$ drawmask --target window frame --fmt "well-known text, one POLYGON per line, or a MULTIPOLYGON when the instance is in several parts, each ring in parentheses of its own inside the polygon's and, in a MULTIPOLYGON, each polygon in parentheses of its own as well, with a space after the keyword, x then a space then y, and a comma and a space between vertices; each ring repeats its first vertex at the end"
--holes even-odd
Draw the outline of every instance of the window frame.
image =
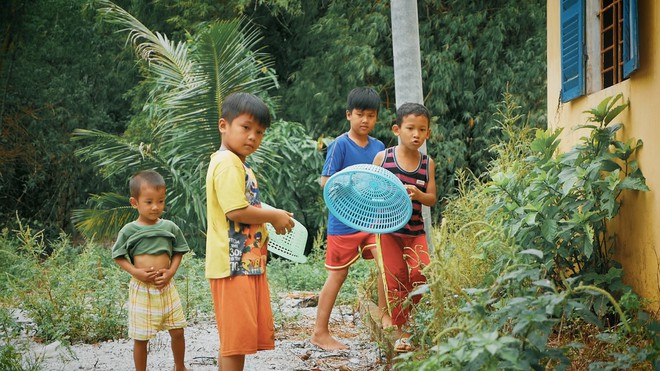
MULTIPOLYGON (((565 103, 591 92, 587 92, 587 79, 591 80, 592 74, 587 75, 587 71, 593 69, 587 65, 593 61, 600 63, 600 56, 593 55, 590 61, 588 53, 593 53, 594 49, 589 49, 586 43, 601 42, 597 40, 587 39, 587 29, 591 23, 599 20, 587 19, 586 0, 560 0, 560 33, 561 83, 560 102, 565 103)), ((623 52, 622 58, 624 66, 623 79, 628 79, 634 71, 639 68, 639 44, 637 0, 623 0, 623 52)), ((602 85, 594 81, 589 83, 594 92, 603 89, 602 85)), ((600 80, 600 66, 598 66, 598 80, 600 80)))

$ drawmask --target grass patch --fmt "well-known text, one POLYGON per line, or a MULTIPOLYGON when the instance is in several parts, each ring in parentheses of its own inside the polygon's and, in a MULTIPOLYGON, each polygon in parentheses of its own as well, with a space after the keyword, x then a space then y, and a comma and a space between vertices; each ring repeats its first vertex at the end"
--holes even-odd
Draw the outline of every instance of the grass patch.
MULTIPOLYGON (((10 231, 5 227, 0 234, 0 271, 0 359, 0 370, 40 370, 41 361, 29 352, 29 339, 47 343, 60 340, 65 346, 77 343, 92 343, 125 338, 127 315, 125 305, 130 277, 112 260, 109 248, 93 241, 77 247, 66 234, 61 234, 56 240, 48 241, 41 232, 19 223, 18 230, 10 231), (17 312, 29 318, 28 322, 16 322, 17 312)), ((278 309, 278 301, 281 293, 303 291, 319 293, 328 275, 324 267, 324 240, 320 234, 306 264, 298 264, 273 256, 267 265, 276 323, 288 321, 278 309)), ((208 282, 204 276, 205 261, 191 252, 185 255, 174 279, 181 298, 187 320, 191 323, 200 320, 213 320, 214 313, 208 282)), ((361 260, 353 266, 337 300, 337 304, 356 304, 358 289, 368 278, 374 263, 361 260)))
MULTIPOLYGON (((272 258, 268 264, 268 279, 272 293, 285 293, 295 291, 303 291, 320 292, 327 277, 327 272, 325 268, 325 240, 320 232, 315 241, 307 262, 303 264, 293 262, 279 258, 272 258)), ((347 304, 355 304, 361 287, 369 280, 375 265, 372 260, 359 259, 356 263, 351 266, 347 277, 341 289, 337 299, 336 305, 347 304)))

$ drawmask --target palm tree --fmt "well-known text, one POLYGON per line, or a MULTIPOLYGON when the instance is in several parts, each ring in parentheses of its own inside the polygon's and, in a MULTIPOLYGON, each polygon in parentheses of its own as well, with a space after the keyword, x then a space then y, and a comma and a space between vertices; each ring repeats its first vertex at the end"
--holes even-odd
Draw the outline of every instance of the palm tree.
MULTIPOLYGON (((73 137, 86 143, 77 152, 82 158, 91 161, 105 177, 119 176, 126 180, 130 174, 143 169, 155 169, 164 176, 168 185, 168 204, 167 217, 175 221, 191 236, 202 236, 206 228, 205 174, 210 154, 220 146, 217 124, 223 99, 232 92, 243 91, 259 94, 272 106, 272 102, 264 93, 277 84, 270 57, 256 48, 261 36, 245 19, 209 23, 202 26, 197 34, 186 42, 173 42, 165 35, 150 30, 123 9, 107 0, 101 0, 99 10, 104 20, 122 26, 138 58, 142 61, 146 74, 145 83, 150 85, 149 99, 144 105, 140 125, 150 130, 149 141, 145 142, 127 136, 115 135, 95 130, 76 130, 73 137)), ((104 193, 90 197, 90 208, 75 211, 73 216, 76 226, 84 235, 105 238, 114 236, 121 226, 137 216, 129 206, 125 195, 114 193, 104 193)), ((253 163, 269 165, 264 159, 277 157, 265 142, 250 159, 253 163)))

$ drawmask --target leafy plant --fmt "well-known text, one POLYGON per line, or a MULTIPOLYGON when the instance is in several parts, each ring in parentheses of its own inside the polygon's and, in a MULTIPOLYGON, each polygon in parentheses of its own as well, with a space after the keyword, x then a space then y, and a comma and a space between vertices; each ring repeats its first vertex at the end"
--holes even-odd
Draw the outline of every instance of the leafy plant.
POLYGON ((519 245, 540 250, 544 258, 544 263, 556 284, 561 284, 563 278, 580 273, 580 280, 586 283, 604 284, 605 288, 614 290, 621 287, 619 266, 611 260, 614 239, 608 234, 607 222, 618 214, 620 204, 619 197, 623 190, 648 191, 645 180, 637 163, 632 157, 634 153, 642 144, 641 140, 631 140, 625 143, 616 139, 616 133, 623 125, 610 123, 629 103, 616 104, 624 98, 620 94, 615 97, 608 97, 597 107, 587 112, 591 114, 589 121, 597 125, 580 125, 576 129, 590 129, 589 137, 582 137, 580 143, 567 152, 554 157, 560 132, 538 131, 531 147, 533 154, 526 159, 530 167, 529 171, 521 175, 494 171, 492 188, 498 198, 490 210, 504 214, 504 226, 510 230, 519 245))
POLYGON ((306 133, 304 127, 300 124, 280 120, 273 123, 271 128, 267 130, 263 142, 273 149, 275 157, 279 160, 279 164, 264 163, 257 164, 256 169, 260 180, 260 190, 264 196, 264 201, 274 206, 293 212, 296 219, 306 226, 309 232, 309 241, 308 246, 312 246, 312 238, 322 227, 327 216, 327 210, 322 198, 322 189, 319 183, 320 174, 324 160, 323 154, 319 150, 317 141, 311 139, 306 133))
MULTIPOLYGON (((537 130, 535 137, 527 147, 501 146, 504 156, 494 162, 491 172, 492 181, 486 184, 476 183, 475 193, 491 199, 491 205, 483 221, 471 224, 481 229, 475 232, 476 251, 495 251, 490 270, 478 285, 453 292, 459 300, 447 300, 447 290, 440 290, 440 300, 432 292, 447 282, 430 267, 430 289, 433 301, 456 306, 450 317, 418 316, 434 323, 435 332, 417 334, 430 356, 417 358, 407 354, 398 369, 443 368, 472 370, 491 369, 541 369, 550 365, 555 369, 566 369, 571 363, 572 350, 585 346, 578 341, 557 345, 550 341, 568 322, 582 326, 587 323, 601 330, 600 339, 613 339, 622 346, 607 348, 615 362, 607 358, 607 352, 601 355, 599 367, 646 365, 659 354, 651 345, 657 343, 648 332, 641 331, 644 316, 638 313, 632 291, 621 283, 622 271, 611 258, 611 245, 606 222, 618 214, 619 196, 623 190, 647 190, 642 173, 631 158, 641 142, 623 143, 614 138, 619 126, 610 122, 627 106, 620 95, 608 99, 589 112, 595 125, 587 126, 592 132, 569 152, 557 155, 559 132, 537 130), (622 344, 625 339, 635 339, 642 347, 622 344), (617 302, 624 294, 629 312, 617 302)), ((515 133, 511 128, 512 110, 503 108, 503 132, 515 133)), ((430 312, 437 313, 437 305, 431 305, 430 312)))
MULTIPOLYGON (((126 179, 137 170, 151 168, 160 171, 168 183, 168 200, 169 210, 166 216, 179 224, 190 237, 198 253, 203 253, 201 239, 205 230, 206 215, 204 185, 206 168, 210 154, 220 146, 217 127, 223 97, 237 90, 262 93, 277 84, 272 70, 270 57, 256 47, 261 38, 255 27, 240 19, 205 24, 185 42, 170 41, 166 35, 150 30, 127 12, 109 1, 101 0, 99 11, 107 21, 121 25, 128 34, 128 38, 140 60, 149 94, 143 108, 147 116, 137 116, 138 124, 149 135, 133 137, 115 135, 97 130, 76 130, 73 138, 89 140, 88 144, 77 150, 77 154, 93 163, 104 176, 126 179)), ((90 209, 73 213, 76 226, 88 237, 95 234, 100 238, 112 237, 106 233, 120 229, 121 223, 133 216, 133 210, 116 204, 120 195, 109 193, 93 196, 94 206, 110 206, 110 209, 90 209), (101 219, 106 225, 99 229, 101 219)), ((272 149, 266 143, 249 159, 265 167, 277 157, 272 149)))
POLYGON ((8 282, 13 298, 34 322, 35 326, 33 330, 36 337, 48 341, 60 340, 69 342, 82 341, 96 341, 117 338, 124 326, 123 299, 121 292, 118 271, 106 271, 101 267, 108 266, 112 263, 106 251, 87 246, 79 250, 72 248, 67 236, 62 234, 59 239, 48 246, 49 253, 45 254, 47 248, 42 231, 33 232, 29 226, 21 227, 16 234, 21 243, 16 252, 24 260, 23 271, 9 278, 8 282))
MULTIPOLYGON (((125 302, 127 297, 129 276, 112 260, 107 249, 90 242, 83 247, 73 247, 67 235, 62 234, 58 240, 47 242, 44 238, 43 231, 35 231, 19 222, 20 228, 13 239, 6 232, 0 240, 0 250, 7 259, 18 263, 19 269, 9 271, 0 278, 0 284, 3 288, 2 307, 19 308, 34 324, 20 330, 44 341, 61 341, 67 343, 83 342, 89 343, 125 337, 126 321, 125 302)), ((193 253, 185 255, 175 278, 187 319, 192 321, 201 316, 206 316, 213 311, 208 298, 208 285, 203 273, 203 260, 194 258, 193 253)), ((13 328, 7 321, 0 321, 0 326, 6 325, 5 332, 13 328)))

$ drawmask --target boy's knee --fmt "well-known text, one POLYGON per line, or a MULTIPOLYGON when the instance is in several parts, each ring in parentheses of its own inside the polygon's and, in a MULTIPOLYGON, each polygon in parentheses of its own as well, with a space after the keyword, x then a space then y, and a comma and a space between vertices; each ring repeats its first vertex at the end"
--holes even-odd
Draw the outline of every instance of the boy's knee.
POLYGON ((170 333, 171 338, 183 338, 184 336, 184 330, 183 328, 179 328, 177 329, 173 329, 169 330, 169 335, 170 333))
POLYGON ((139 352, 146 352, 147 350, 149 341, 147 340, 140 340, 134 339, 134 351, 139 352))
POLYGON ((348 269, 346 268, 347 269, 331 270, 329 272, 329 277, 330 277, 335 280, 343 282, 346 278, 348 274, 348 269))

